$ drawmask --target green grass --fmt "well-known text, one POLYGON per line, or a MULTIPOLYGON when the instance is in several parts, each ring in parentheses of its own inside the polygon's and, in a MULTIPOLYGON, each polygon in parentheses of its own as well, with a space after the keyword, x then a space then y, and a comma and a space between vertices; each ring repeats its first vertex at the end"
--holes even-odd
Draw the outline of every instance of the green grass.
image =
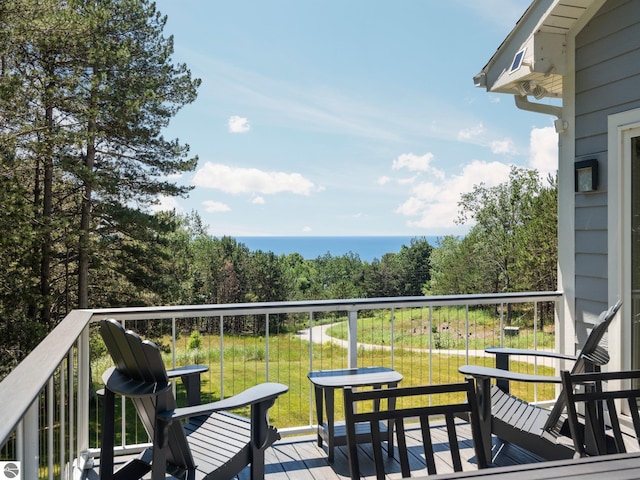
MULTIPOLYGON (((357 322, 358 342, 376 345, 390 345, 394 343, 398 348, 417 349, 466 349, 466 332, 470 331, 468 348, 472 350, 482 350, 488 346, 498 346, 500 342, 500 320, 491 309, 474 309, 467 312, 464 307, 443 307, 434 309, 422 308, 407 309, 395 312, 392 322, 391 311, 379 311, 369 317, 360 317, 357 322)), ((504 337, 504 346, 530 349, 534 349, 534 337, 533 320, 527 321, 526 317, 531 313, 524 312, 518 316, 519 335, 512 337, 504 337)), ((553 332, 546 329, 542 332, 537 332, 537 348, 553 348, 555 340, 553 332)), ((345 321, 328 329, 327 334, 332 337, 347 340, 347 326, 345 321)))
MULTIPOLYGON (((258 337, 224 335, 224 372, 221 372, 220 351, 220 337, 215 335, 201 335, 201 348, 188 350, 186 340, 178 342, 175 361, 178 366, 197 363, 209 365, 210 370, 203 376, 202 391, 203 403, 220 399, 219 377, 223 377, 224 396, 228 397, 253 385, 266 381, 267 366, 269 373, 269 380, 286 384, 289 388, 288 393, 280 397, 270 411, 270 423, 282 428, 309 424, 309 412, 313 411, 315 423, 315 406, 311 409, 310 385, 307 376, 308 370, 347 368, 347 350, 329 343, 313 345, 313 359, 311 364, 309 343, 301 340, 292 333, 270 336, 268 363, 265 339, 258 337)), ((401 346, 405 343, 398 343, 392 360, 389 350, 377 349, 360 349, 358 356, 358 366, 392 366, 404 376, 401 385, 406 386, 430 383, 442 383, 462 381, 463 377, 458 371, 458 367, 466 363, 488 365, 493 366, 493 358, 471 357, 467 360, 464 355, 454 355, 417 353, 401 346)), ((127 434, 127 442, 146 441, 146 436, 141 426, 135 422, 135 411, 130 405, 126 410, 127 422, 131 427, 127 434)), ((103 356, 92 361, 93 380, 97 389, 102 388, 101 374, 113 364, 108 356, 103 356)), ((368 337, 365 332, 362 338, 386 342, 389 337, 381 328, 376 329, 373 319, 362 319, 358 330, 379 330, 368 337)), ((534 400, 532 384, 513 384, 512 393, 528 400, 534 400)), ((98 439, 101 414, 93 405, 92 410, 92 426, 91 439, 98 439)), ((537 400, 554 398, 552 384, 539 389, 537 400)), ((179 381, 177 395, 178 405, 185 405, 186 395, 179 381)), ((514 364, 512 368, 533 374, 533 366, 528 364, 514 364)), ((339 420, 343 414, 341 400, 336 400, 336 415, 339 420)), ((538 367, 537 373, 550 375, 554 372, 548 368, 538 367)), ((171 354, 164 354, 165 362, 170 369, 172 358, 171 354)), ((247 414, 249 410, 245 409, 240 413, 247 414)))

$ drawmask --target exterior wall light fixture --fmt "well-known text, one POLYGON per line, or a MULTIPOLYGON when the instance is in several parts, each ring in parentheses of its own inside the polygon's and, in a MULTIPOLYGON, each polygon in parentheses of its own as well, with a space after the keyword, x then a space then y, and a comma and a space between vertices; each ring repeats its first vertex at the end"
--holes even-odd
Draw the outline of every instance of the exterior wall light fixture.
POLYGON ((575 163, 575 192, 589 192, 596 191, 598 187, 598 161, 594 159, 580 161, 575 163))

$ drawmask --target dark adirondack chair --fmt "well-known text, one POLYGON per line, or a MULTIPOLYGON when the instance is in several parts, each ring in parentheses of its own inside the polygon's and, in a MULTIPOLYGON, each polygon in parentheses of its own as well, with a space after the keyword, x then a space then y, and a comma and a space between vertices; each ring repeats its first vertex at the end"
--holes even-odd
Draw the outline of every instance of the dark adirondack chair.
POLYGON ((523 374, 509 371, 509 357, 515 355, 523 355, 553 358, 574 361, 571 373, 598 372, 601 366, 608 364, 609 356, 603 337, 622 304, 620 300, 614 305, 602 313, 589 335, 584 346, 577 356, 562 355, 551 352, 524 350, 505 348, 487 348, 487 352, 496 354, 496 368, 467 365, 458 368, 461 373, 475 377, 480 405, 481 426, 486 455, 491 457, 491 433, 495 434, 498 438, 517 445, 548 460, 572 458, 575 453, 564 413, 566 397, 560 394, 552 409, 546 409, 529 403, 509 393, 509 381, 515 381, 537 383, 561 383, 561 377, 523 374), (491 384, 491 379, 497 379, 496 384, 491 384))
MULTIPOLYGON (((448 449, 451 462, 456 472, 462 471, 462 463, 456 428, 455 417, 462 416, 469 418, 471 424, 474 448, 478 467, 483 468, 488 465, 481 443, 478 409, 473 378, 462 383, 368 390, 356 392, 351 386, 344 389, 347 442, 351 479, 360 480, 360 473, 356 432, 361 423, 371 432, 371 440, 377 480, 386 479, 382 445, 388 436, 381 434, 381 422, 387 422, 390 426, 395 425, 397 440, 397 449, 402 476, 408 478, 411 474, 411 464, 416 462, 410 460, 407 446, 405 422, 416 422, 417 418, 420 423, 423 452, 428 473, 436 474, 436 460, 430 427, 430 417, 445 418, 448 437, 448 449), (397 400, 404 398, 429 395, 434 399, 433 403, 439 403, 443 395, 466 394, 466 400, 455 403, 451 402, 438 405, 425 405, 409 408, 389 407, 389 399, 397 400), (370 411, 365 411, 370 402, 370 411), (357 413, 358 408, 362 413, 357 413)), ((388 452, 393 457, 396 452, 388 452)), ((388 444, 388 448, 394 447, 388 444)))
POLYGON ((105 383, 105 411, 102 438, 100 469, 100 479, 139 479, 150 471, 152 480, 166 480, 167 473, 178 479, 191 480, 229 479, 251 464, 251 479, 256 480, 264 478, 264 450, 280 438, 276 429, 268 424, 268 411, 278 396, 286 392, 289 387, 276 383, 266 383, 250 388, 235 396, 214 403, 177 408, 170 383, 158 347, 150 341, 144 341, 134 332, 125 330, 116 320, 107 319, 100 322, 101 334, 115 364, 102 376, 105 383), (152 447, 114 473, 114 403, 116 394, 131 398, 141 421, 152 442, 152 447), (251 405, 250 419, 231 414, 228 410, 251 405))
POLYGON ((566 398, 568 422, 576 453, 579 457, 627 452, 624 440, 625 436, 621 428, 616 401, 618 399, 626 401, 626 407, 631 419, 638 447, 640 447, 640 416, 637 403, 640 399, 640 370, 631 371, 573 374, 567 371, 561 372, 564 394, 566 398), (609 381, 619 381, 622 385, 618 388, 612 387, 609 381), (603 384, 607 384, 607 389, 603 388, 603 384))

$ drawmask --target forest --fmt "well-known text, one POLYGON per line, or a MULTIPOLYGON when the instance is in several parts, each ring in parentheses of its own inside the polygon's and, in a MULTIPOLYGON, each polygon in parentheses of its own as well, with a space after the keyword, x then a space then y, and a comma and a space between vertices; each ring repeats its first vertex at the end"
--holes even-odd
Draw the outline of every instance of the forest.
POLYGON ((182 107, 196 101, 200 79, 194 78, 186 65, 172 61, 173 39, 162 34, 166 20, 148 1, 85 0, 0 0, 0 256, 3 266, 0 278, 0 377, 10 370, 72 309, 147 305, 194 304, 547 290, 556 289, 557 237, 557 186, 554 178, 541 180, 536 171, 514 166, 508 181, 496 187, 477 186, 460 198, 458 223, 469 226, 465 237, 444 236, 434 246, 418 235, 398 253, 390 253, 371 262, 362 261, 355 253, 306 259, 297 254, 277 256, 271 252, 253 251, 230 237, 216 235, 215 229, 203 224, 197 212, 182 214, 172 211, 153 213, 152 207, 161 196, 187 196, 190 190, 172 180, 178 174, 193 171, 199 160, 181 140, 164 138, 163 130, 182 107))

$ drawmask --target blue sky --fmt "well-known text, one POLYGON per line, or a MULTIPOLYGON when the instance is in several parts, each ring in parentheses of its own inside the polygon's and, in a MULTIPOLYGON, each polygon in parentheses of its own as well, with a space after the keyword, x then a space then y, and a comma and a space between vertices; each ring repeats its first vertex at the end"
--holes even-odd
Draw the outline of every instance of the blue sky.
POLYGON ((511 164, 536 168, 544 175, 557 168, 557 138, 549 116, 517 110, 511 95, 491 94, 473 85, 472 77, 481 70, 530 4, 529 0, 214 0, 158 0, 158 9, 169 17, 164 33, 175 36, 174 61, 186 63, 194 76, 203 79, 198 98, 175 117, 164 135, 188 144, 199 159, 197 170, 176 180, 195 187, 188 199, 162 199, 158 208, 174 208, 183 213, 197 210, 213 236, 288 235, 463 235, 470 227, 455 224, 460 196, 482 181, 490 187, 505 180, 511 164))

